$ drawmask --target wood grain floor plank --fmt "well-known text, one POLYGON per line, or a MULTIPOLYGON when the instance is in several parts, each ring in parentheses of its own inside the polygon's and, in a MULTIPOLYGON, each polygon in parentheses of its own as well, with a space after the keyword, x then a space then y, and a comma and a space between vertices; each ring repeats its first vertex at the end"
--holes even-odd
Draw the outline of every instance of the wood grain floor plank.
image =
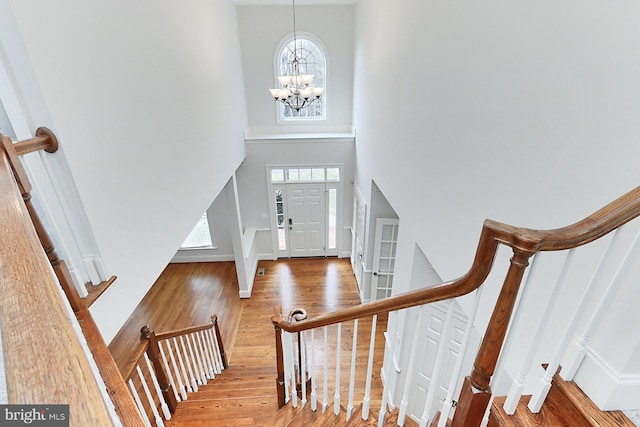
MULTIPOLYGON (((177 427, 267 425, 277 410, 275 387, 275 348, 274 331, 270 318, 276 305, 281 305, 285 313, 296 308, 305 308, 311 317, 361 303, 349 260, 332 258, 261 261, 258 267, 265 268, 265 275, 256 277, 251 298, 239 299, 234 263, 169 264, 109 346, 118 366, 126 362, 128 354, 138 341, 140 327, 148 323, 157 333, 207 323, 211 314, 218 314, 220 328, 230 367, 209 384, 201 387, 202 395, 180 403, 174 417, 165 425, 177 427)), ((357 360, 360 367, 356 380, 359 390, 355 397, 361 399, 372 321, 360 320, 357 347, 357 360)), ((375 350, 377 362, 374 369, 372 408, 379 408, 381 398, 379 374, 384 350, 383 332, 386 328, 386 317, 378 319, 375 350)), ((350 332, 354 326, 352 321, 343 326, 343 341, 341 345, 341 395, 347 397, 351 351, 350 332)), ((326 350, 331 361, 328 370, 330 379, 335 377, 336 326, 328 329, 329 346, 326 350)), ((324 352, 321 333, 317 333, 315 338, 317 373, 321 375, 324 352)), ((321 400, 322 390, 318 388, 318 395, 321 400)), ((312 345, 308 335, 308 349, 312 345)), ((328 399, 332 401, 333 388, 328 399)))

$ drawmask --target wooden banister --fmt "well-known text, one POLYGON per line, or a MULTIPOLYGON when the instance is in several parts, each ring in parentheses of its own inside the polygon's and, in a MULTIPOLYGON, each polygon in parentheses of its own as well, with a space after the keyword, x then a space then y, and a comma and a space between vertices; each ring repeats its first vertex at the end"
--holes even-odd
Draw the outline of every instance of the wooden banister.
MULTIPOLYGON (((465 295, 480 287, 490 272, 499 244, 511 247, 513 254, 507 274, 475 361, 474 368, 470 376, 465 379, 452 427, 474 427, 480 425, 491 394, 489 384, 497 363, 521 283, 530 257, 540 251, 557 251, 579 247, 602 237, 640 215, 640 186, 583 219, 569 226, 550 230, 538 230, 512 226, 491 220, 484 222, 473 264, 467 273, 460 278, 424 289, 418 290, 307 319, 284 318, 281 308, 276 306, 271 320, 276 329, 276 340, 279 345, 279 331, 296 332, 317 328, 377 314, 381 314, 465 295)), ((278 384, 280 384, 280 368, 278 367, 278 384)), ((280 365, 281 355, 277 357, 280 365)))
POLYGON ((222 365, 226 370, 228 367, 228 361, 225 350, 223 345, 222 338, 219 327, 217 315, 211 315, 211 321, 212 321, 216 339, 220 353, 222 365))
POLYGON ((8 138, 0 134, 0 216, 3 222, 0 231, 0 279, 2 283, 0 295, 2 339, 9 404, 69 404, 74 425, 113 425, 112 421, 93 373, 73 326, 69 321, 70 312, 31 222, 14 176, 14 170, 5 147, 8 138))
POLYGON ((177 406, 177 402, 166 371, 161 360, 160 351, 155 333, 148 326, 144 326, 141 330, 141 340, 146 340, 148 343, 146 350, 148 356, 153 365, 160 389, 171 413, 175 412, 177 406))
MULTIPOLYGON (((123 424, 129 426, 143 426, 144 423, 130 394, 100 333, 91 315, 82 301, 74 285, 65 262, 58 257, 51 239, 31 202, 31 185, 17 155, 33 152, 42 149, 49 152, 55 152, 58 147, 57 139, 51 131, 45 128, 39 128, 36 133, 36 138, 25 141, 14 143, 7 137, 0 134, 2 156, 14 177, 7 178, 15 183, 14 193, 18 190, 22 197, 22 205, 25 209, 23 213, 25 219, 30 222, 31 233, 36 236, 39 242, 40 249, 28 255, 34 257, 45 255, 53 269, 58 282, 55 286, 56 292, 62 290, 81 327, 85 339, 102 377, 117 414, 123 424)), ((86 358, 82 349, 74 358, 86 358)), ((27 288, 34 285, 30 282, 25 280, 22 287, 27 288)), ((65 326, 72 327, 65 317, 65 326)), ((45 398, 42 403, 50 403, 45 398)), ((54 326, 59 327, 57 320, 54 326)), ((45 274, 50 274, 49 268, 45 274)), ((78 399, 78 403, 84 402, 78 399)), ((46 364, 43 369, 47 369, 46 364)))
POLYGON ((539 251, 550 251, 563 250, 584 245, 605 235, 640 215, 640 187, 637 187, 584 219, 569 226, 551 230, 538 230, 513 226, 490 220, 484 222, 475 257, 470 270, 462 277, 430 287, 355 306, 339 311, 300 321, 288 321, 277 309, 271 319, 274 324, 278 324, 284 331, 297 332, 377 314, 383 314, 393 311, 466 295, 476 289, 483 283, 490 271, 496 254, 498 244, 503 244, 521 253, 533 254, 539 251))
POLYGON ((166 332, 156 334, 157 341, 164 340, 179 336, 184 335, 195 332, 198 332, 211 329, 213 328, 213 324, 211 323, 209 324, 199 325, 166 332))
POLYGON ((122 372, 121 370, 122 377, 126 380, 130 379, 133 375, 133 374, 143 355, 147 350, 149 343, 147 340, 141 340, 136 347, 131 353, 127 360, 126 365, 122 367, 122 372))
POLYGON ((156 334, 155 336, 158 341, 165 340, 187 334, 213 329, 214 333, 220 353, 222 364, 225 369, 228 368, 227 356, 226 355, 223 344, 218 323, 218 318, 216 314, 211 316, 211 323, 207 324, 194 326, 166 332, 156 334))

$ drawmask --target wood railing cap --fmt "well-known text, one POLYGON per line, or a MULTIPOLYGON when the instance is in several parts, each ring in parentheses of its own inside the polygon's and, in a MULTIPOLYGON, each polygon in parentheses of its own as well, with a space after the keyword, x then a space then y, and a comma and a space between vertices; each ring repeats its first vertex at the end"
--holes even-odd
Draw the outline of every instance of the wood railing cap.
POLYGON ((468 294, 478 288, 484 281, 490 272, 495 256, 498 244, 503 244, 512 248, 522 262, 537 252, 563 250, 584 245, 605 235, 640 215, 640 187, 637 187, 580 221, 565 227, 548 230, 540 230, 513 226, 489 219, 484 221, 480 238, 472 266, 464 276, 456 280, 367 303, 312 318, 294 322, 294 318, 286 319, 282 316, 282 307, 277 307, 271 319, 273 324, 288 332, 297 332, 376 314, 382 314, 397 310, 457 297, 468 294))

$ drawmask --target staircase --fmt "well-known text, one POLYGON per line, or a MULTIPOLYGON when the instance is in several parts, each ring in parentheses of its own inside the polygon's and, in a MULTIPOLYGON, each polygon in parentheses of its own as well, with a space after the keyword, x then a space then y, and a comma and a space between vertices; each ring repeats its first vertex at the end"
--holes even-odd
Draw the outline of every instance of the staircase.
MULTIPOLYGON (((240 425, 412 425, 411 415, 423 427, 522 426, 634 426, 621 411, 600 412, 576 384, 554 375, 570 343, 575 347, 565 378, 572 378, 581 365, 597 325, 612 313, 609 304, 624 282, 619 274, 640 249, 640 231, 625 251, 621 261, 615 244, 623 226, 640 215, 640 186, 576 224, 553 230, 534 230, 486 220, 472 266, 464 276, 438 285, 308 318, 305 310, 298 307, 285 316, 278 306, 272 318, 276 341, 274 354, 265 346, 252 349, 251 360, 277 360, 274 367, 258 368, 240 364, 228 370, 215 315, 211 323, 156 335, 146 326, 127 370, 118 370, 85 305, 79 301, 64 261, 60 260, 31 202, 30 187, 17 156, 50 146, 51 136, 42 136, 17 144, 0 135, 2 154, 0 165, 0 213, 9 226, 2 229, 3 241, 13 242, 0 250, 4 317, 27 328, 3 331, 3 350, 12 367, 7 383, 11 402, 20 403, 26 397, 44 402, 55 395, 70 403, 77 425, 113 425, 116 415, 122 425, 191 426, 240 425), (378 321, 393 313, 396 321, 402 310, 415 308, 418 326, 427 305, 472 294, 476 301, 465 328, 456 329, 459 355, 474 354, 476 360, 469 376, 462 378, 463 366, 450 360, 450 372, 443 373, 451 349, 445 345, 435 345, 430 353, 418 349, 421 327, 414 327, 414 335, 401 336, 389 320, 387 343, 375 336, 378 321), (609 234, 613 235, 581 297, 575 307, 560 307, 573 312, 546 370, 532 396, 522 395, 531 364, 571 262, 573 250, 609 234), (482 285, 490 272, 499 246, 509 247, 513 254, 479 350, 467 348, 482 285), (492 396, 494 374, 507 370, 501 363, 508 357, 511 331, 527 337, 530 347, 507 398, 492 396), (567 252, 566 259, 555 285, 529 283, 539 252, 567 252), (549 291, 549 302, 541 311, 539 326, 524 324, 518 332, 518 308, 526 305, 526 291, 537 286, 549 291), (417 366, 428 360, 433 362, 432 375, 418 397, 412 381, 419 372, 417 366), (602 282, 603 292, 597 293, 597 281, 609 261, 616 263, 615 273, 602 282), (392 390, 384 390, 378 381, 395 376, 399 381, 392 390), (94 382, 95 369, 89 363, 89 350, 104 384, 94 382), (403 364, 396 366, 396 346, 405 351, 403 364), (312 409, 306 401, 321 401, 325 411, 312 409), (262 383, 267 378, 276 379, 275 391, 262 383), (410 415, 408 401, 421 404, 410 415), (584 326, 579 320, 586 309, 589 318, 584 326), (115 410, 112 414, 104 401, 110 398, 115 410), (21 315, 24 307, 31 307, 28 319, 21 315), (77 335, 81 332, 88 343, 84 348, 77 335), (69 313, 74 312, 77 323, 69 323, 69 313), (399 407, 389 414, 383 409, 390 406, 399 407), (246 415, 263 409, 260 416, 246 415), (65 291, 67 301, 63 301, 60 288, 65 291), (534 414, 528 407, 542 408, 534 414), (31 381, 22 381, 26 371, 31 381), (489 405, 490 416, 483 419, 489 405), (274 416, 275 407, 283 408, 274 416), (334 393, 329 403, 329 389, 334 393)), ((451 332, 453 305, 452 301, 439 333, 439 344, 454 340, 451 332)))
POLYGON ((205 385, 199 387, 199 391, 189 395, 189 399, 178 403, 177 408, 171 420, 165 422, 165 426, 268 426, 274 410, 277 406, 273 380, 275 376, 275 368, 256 368, 232 365, 205 385))
POLYGON ((558 375, 554 375, 551 388, 546 400, 539 413, 532 413, 527 406, 531 396, 523 396, 520 400, 513 415, 507 414, 503 407, 506 397, 496 397, 492 404, 488 427, 524 427, 547 426, 616 427, 632 427, 636 426, 620 411, 601 411, 584 393, 574 382, 564 380, 558 375))
MULTIPOLYGON (((327 427, 336 426, 359 427, 370 427, 379 426, 378 419, 373 413, 365 420, 362 419, 362 406, 357 406, 348 421, 346 408, 340 406, 340 411, 336 415, 333 404, 329 406, 324 413, 318 408, 316 411, 311 410, 310 405, 302 406, 295 408, 291 405, 286 405, 271 419, 268 425, 274 427, 297 427, 301 426, 310 427, 327 427)), ((396 409, 386 416, 382 426, 397 426, 398 418, 398 409, 396 409)), ((412 420, 406 420, 404 425, 410 427, 418 426, 418 424, 412 420)))
MULTIPOLYGON (((621 411, 601 411, 584 393, 574 382, 564 380, 557 374, 553 379, 552 386, 547 398, 539 413, 532 413, 527 406, 531 396, 523 396, 520 401, 513 415, 507 414, 503 407, 506 397, 495 397, 492 403, 487 427, 551 427, 555 426, 580 427, 636 427, 621 411)), ((319 408, 314 412, 309 404, 295 407, 290 403, 279 410, 277 414, 271 418, 267 425, 275 427, 314 426, 351 426, 355 427, 376 426, 398 426, 398 408, 386 415, 384 423, 379 424, 376 414, 371 414, 366 421, 362 419, 362 406, 357 407, 351 417, 347 421, 346 408, 341 407, 339 413, 335 415, 333 405, 329 406, 324 412, 319 408)), ((404 422, 405 426, 413 427, 420 425, 407 417, 404 422)), ((433 427, 438 425, 439 415, 429 424, 433 427)), ((451 425, 450 419, 446 425, 451 425)))

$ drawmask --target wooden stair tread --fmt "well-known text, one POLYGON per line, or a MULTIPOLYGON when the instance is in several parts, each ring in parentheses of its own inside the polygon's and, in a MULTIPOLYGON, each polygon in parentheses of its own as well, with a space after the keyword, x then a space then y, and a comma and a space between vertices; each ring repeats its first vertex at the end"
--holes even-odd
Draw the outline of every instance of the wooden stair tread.
POLYGON ((532 396, 523 396, 520 400, 513 415, 507 415, 503 408, 506 397, 495 397, 492 404, 488 427, 525 427, 548 426, 563 426, 572 427, 576 426, 609 427, 635 427, 621 411, 601 411, 584 393, 575 383, 565 381, 555 375, 548 396, 539 413, 534 414, 526 407, 532 396))
POLYGON ((495 398, 492 406, 490 419, 488 427, 531 427, 564 426, 569 427, 584 426, 588 425, 586 420, 575 408, 562 393, 553 387, 550 391, 546 401, 539 413, 534 413, 530 412, 527 406, 531 396, 523 396, 518 404, 514 415, 507 415, 502 406, 506 398, 502 397, 495 398))
POLYGON ((334 407, 332 403, 324 413, 319 416, 310 426, 315 427, 330 427, 338 425, 346 425, 346 413, 344 409, 345 408, 341 408, 340 413, 337 415, 334 414, 334 407))
POLYGON ((575 382, 563 380, 558 374, 553 379, 554 384, 559 388, 590 423, 589 425, 601 427, 635 427, 635 424, 630 421, 622 411, 601 411, 595 404, 582 390, 575 382))
POLYGON ((270 423, 271 427, 285 427, 289 426, 291 422, 302 413, 306 410, 301 405, 296 408, 291 405, 286 405, 282 407, 272 419, 270 423))
MULTIPOLYGON (((312 411, 309 404, 303 407, 299 405, 296 409, 289 403, 279 410, 277 414, 269 421, 269 426, 280 427, 298 427, 309 426, 313 427, 334 426, 359 427, 374 427, 378 425, 377 414, 372 408, 366 421, 362 419, 362 405, 355 406, 350 419, 346 420, 347 410, 342 405, 339 415, 335 415, 333 411, 334 406, 331 404, 323 414, 319 404, 316 411, 312 411)), ((398 418, 398 409, 388 414, 385 420, 385 426, 396 426, 398 418)), ((420 425, 411 419, 407 418, 404 425, 410 427, 416 427, 420 425)))

